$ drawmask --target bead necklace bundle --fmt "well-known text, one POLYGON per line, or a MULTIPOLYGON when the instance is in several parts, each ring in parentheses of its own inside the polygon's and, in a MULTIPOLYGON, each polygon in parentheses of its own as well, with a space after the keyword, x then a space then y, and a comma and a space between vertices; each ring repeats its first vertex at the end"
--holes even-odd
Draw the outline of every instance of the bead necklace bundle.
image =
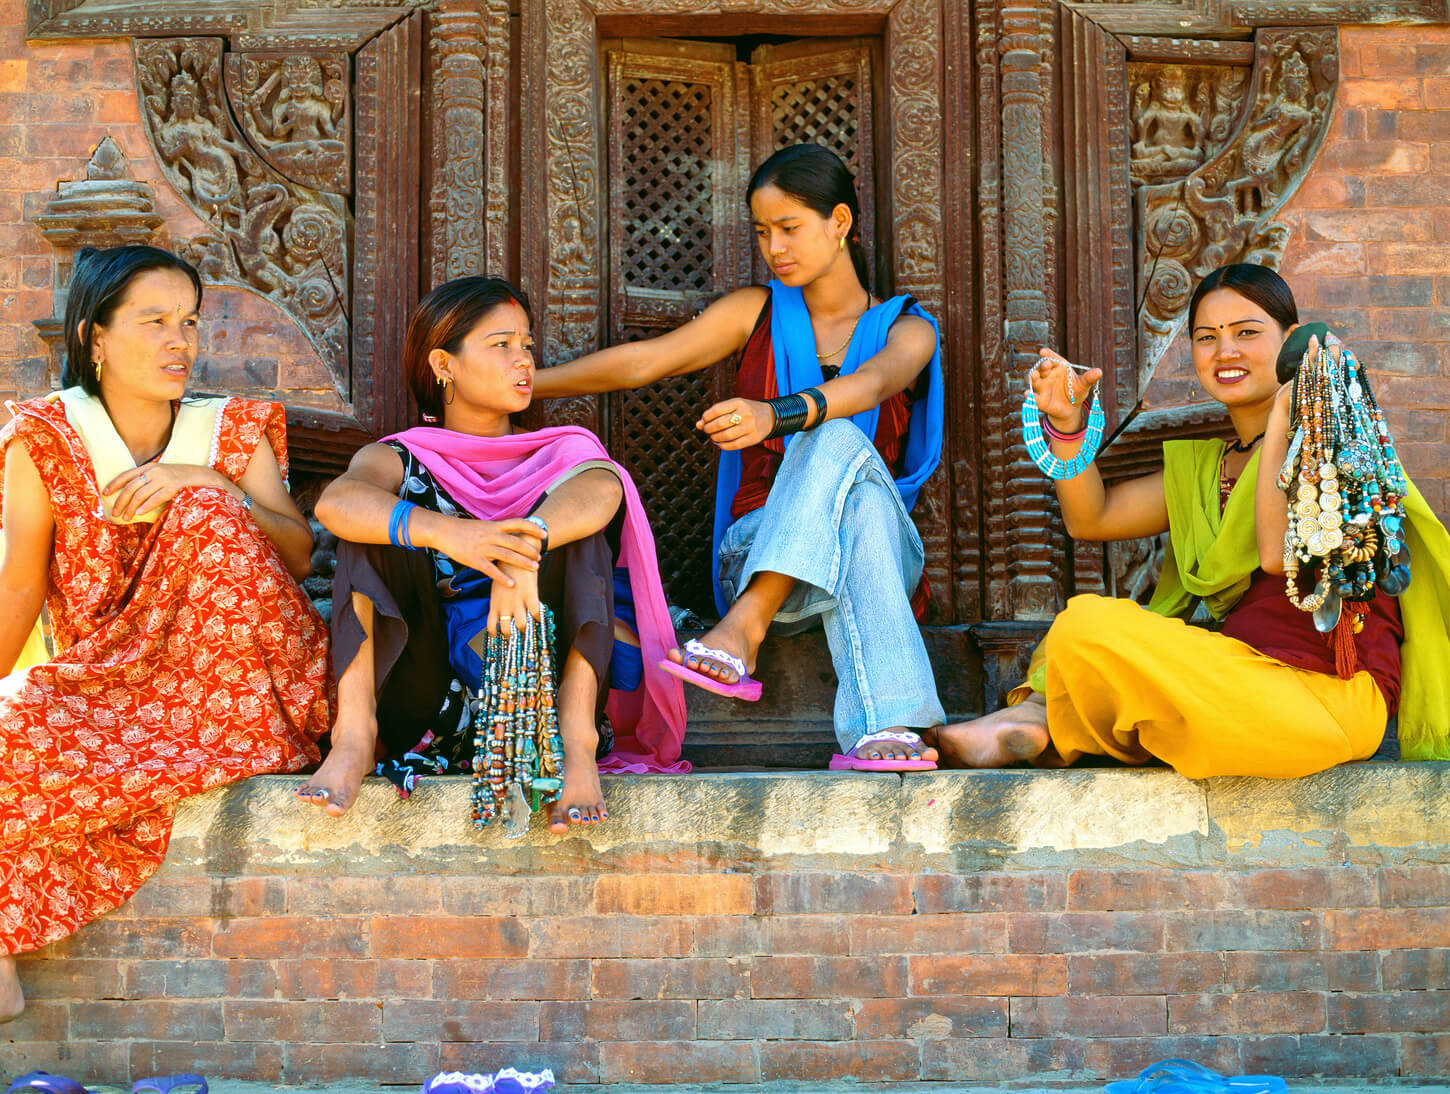
POLYGON ((508 836, 520 836, 527 830, 531 810, 558 799, 563 783, 563 747, 558 722, 553 661, 554 617, 546 604, 542 623, 529 616, 522 630, 510 621, 507 634, 489 635, 484 649, 482 680, 479 692, 470 696, 470 715, 474 738, 472 802, 474 826, 481 828, 503 813, 508 836))
MULTIPOLYGON (((1277 483, 1288 496, 1289 524, 1284 543, 1284 568, 1288 597, 1297 607, 1313 613, 1316 629, 1327 634, 1337 629, 1345 602, 1351 602, 1351 636, 1362 627, 1362 611, 1353 610, 1353 602, 1369 602, 1379 590, 1396 597, 1410 584, 1409 553, 1403 537, 1407 484, 1389 431, 1362 366, 1346 346, 1339 344, 1339 361, 1323 343, 1317 353, 1305 353, 1294 379, 1293 401, 1295 429, 1277 483), (1318 565, 1318 580, 1312 594, 1301 595, 1298 578, 1302 567, 1318 565)), ((1352 637, 1347 637, 1348 651, 1337 651, 1338 660, 1352 662, 1352 637)))

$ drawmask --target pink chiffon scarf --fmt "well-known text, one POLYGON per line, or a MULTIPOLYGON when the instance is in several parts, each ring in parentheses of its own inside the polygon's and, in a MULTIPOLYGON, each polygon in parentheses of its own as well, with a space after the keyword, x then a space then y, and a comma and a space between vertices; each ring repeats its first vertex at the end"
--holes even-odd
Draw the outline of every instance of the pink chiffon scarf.
POLYGON ((414 427, 384 439, 400 441, 412 452, 450 496, 476 518, 494 521, 525 516, 544 492, 573 468, 586 461, 607 460, 623 484, 625 507, 619 563, 627 569, 634 598, 644 670, 644 683, 636 692, 611 691, 605 706, 615 733, 615 749, 598 764, 603 773, 690 772, 691 764, 679 758, 687 719, 681 681, 656 667, 674 644, 674 632, 659 574, 655 545, 639 494, 628 473, 610 458, 600 441, 584 428, 565 426, 496 438, 475 436, 437 427, 414 427))

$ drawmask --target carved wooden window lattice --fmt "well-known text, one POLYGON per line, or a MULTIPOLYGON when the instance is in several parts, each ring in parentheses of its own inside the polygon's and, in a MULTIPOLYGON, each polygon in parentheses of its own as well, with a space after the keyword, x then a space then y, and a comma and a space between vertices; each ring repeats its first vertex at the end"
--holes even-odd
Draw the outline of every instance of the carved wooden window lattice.
MULTIPOLYGON (((802 43, 756 49, 749 65, 736 60, 732 46, 706 43, 625 41, 607 44, 610 256, 609 335, 613 343, 649 337, 675 327, 711 300, 765 275, 761 266, 752 277, 750 257, 756 253, 743 193, 753 166, 779 147, 808 140, 829 147, 869 179, 871 156, 870 46, 863 42, 802 43)), ((710 556, 716 452, 693 426, 702 409, 732 391, 735 360, 709 370, 613 396, 606 402, 605 425, 611 449, 636 478, 655 531, 662 577, 672 602, 713 615, 710 556)), ((863 195, 863 239, 869 240, 875 217, 870 186, 863 195)))

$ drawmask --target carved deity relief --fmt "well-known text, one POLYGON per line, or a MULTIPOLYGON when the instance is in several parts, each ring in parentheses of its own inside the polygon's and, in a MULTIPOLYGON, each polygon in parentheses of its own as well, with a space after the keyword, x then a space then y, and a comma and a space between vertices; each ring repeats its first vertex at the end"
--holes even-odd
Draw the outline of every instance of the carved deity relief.
POLYGON ((1129 65, 1132 106, 1131 175, 1135 184, 1183 177, 1223 147, 1230 135, 1232 123, 1240 110, 1247 86, 1249 71, 1241 67, 1169 64, 1129 65))
POLYGON ((1251 102, 1224 145, 1214 150, 1214 132, 1228 129, 1224 119, 1238 113, 1229 84, 1210 83, 1204 95, 1202 77, 1167 75, 1174 66, 1161 67, 1135 85, 1132 170, 1135 191, 1138 267, 1146 281, 1139 317, 1140 388, 1145 387, 1157 362, 1179 331, 1194 283, 1217 266, 1235 261, 1277 266, 1289 237, 1287 226, 1272 220, 1305 176, 1327 132, 1337 79, 1337 32, 1333 29, 1261 30, 1256 45, 1251 102), (1185 138, 1194 133, 1209 151, 1185 176, 1180 171, 1190 163, 1185 138), (1198 103, 1196 124, 1188 121, 1189 102, 1198 103))
POLYGON ((313 189, 338 193, 350 193, 350 129, 347 55, 338 53, 323 56, 261 51, 226 55, 226 88, 244 134, 271 167, 294 182, 313 189))
MULTIPOLYGON (((208 282, 244 287, 270 299, 295 319, 346 392, 348 321, 346 313, 349 225, 345 202, 339 195, 312 191, 291 180, 257 155, 233 127, 224 88, 220 39, 152 39, 135 41, 135 60, 146 128, 167 179, 214 232, 176 244, 178 251, 194 263, 208 282)), ((323 130, 320 116, 303 117, 297 93, 282 101, 279 85, 248 103, 270 102, 269 132, 306 135, 323 130)))

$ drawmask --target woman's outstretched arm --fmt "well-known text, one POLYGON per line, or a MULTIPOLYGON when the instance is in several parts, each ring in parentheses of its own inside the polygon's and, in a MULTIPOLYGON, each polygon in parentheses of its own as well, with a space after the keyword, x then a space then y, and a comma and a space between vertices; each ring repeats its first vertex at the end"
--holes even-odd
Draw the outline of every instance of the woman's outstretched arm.
POLYGON ((6 457, 3 510, 3 557, 0 561, 0 676, 8 675, 13 669, 40 614, 45 598, 48 568, 54 542, 54 522, 49 498, 41 478, 23 443, 12 441, 6 457))
POLYGON ((615 345, 559 365, 538 369, 534 381, 535 398, 552 398, 592 394, 637 388, 666 377, 687 374, 707 367, 744 348, 766 298, 767 289, 751 285, 728 294, 676 329, 650 339, 615 345))
MULTIPOLYGON (((1284 570, 1284 539, 1289 526, 1288 501, 1278 485, 1278 475, 1287 456, 1290 434, 1292 430, 1291 409, 1293 382, 1282 385, 1271 410, 1260 452, 1260 459, 1255 486, 1255 526, 1261 568, 1268 574, 1282 574, 1284 570)), ((1317 346, 1311 338, 1312 353, 1317 351, 1317 346)))

